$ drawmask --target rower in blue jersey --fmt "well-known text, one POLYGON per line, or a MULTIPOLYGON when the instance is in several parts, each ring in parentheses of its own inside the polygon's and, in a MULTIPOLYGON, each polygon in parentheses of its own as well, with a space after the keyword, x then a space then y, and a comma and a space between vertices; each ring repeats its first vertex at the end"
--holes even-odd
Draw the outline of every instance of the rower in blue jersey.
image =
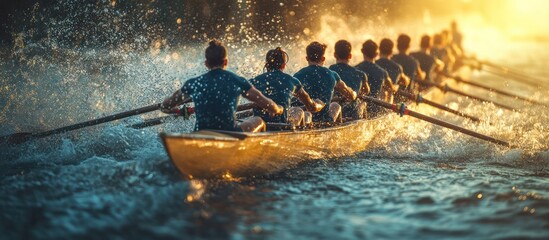
POLYGON ((397 48, 399 52, 398 54, 392 56, 391 60, 395 61, 398 64, 402 66, 405 75, 410 78, 410 84, 407 89, 412 91, 417 90, 416 81, 420 81, 425 79, 425 73, 421 70, 419 62, 411 56, 409 55, 409 51, 411 39, 408 35, 404 34, 400 34, 397 40, 397 48))
POLYGON ((431 55, 430 53, 431 47, 431 38, 428 34, 421 37, 420 46, 420 50, 416 52, 411 53, 411 56, 419 62, 421 70, 426 73, 425 80, 432 82, 433 80, 431 77, 432 71, 439 72, 444 68, 444 63, 431 55))
POLYGON ((267 97, 272 99, 276 103, 284 107, 284 112, 282 115, 272 116, 266 111, 262 109, 254 109, 254 115, 259 116, 266 122, 279 122, 290 123, 294 125, 298 125, 311 123, 312 119, 312 112, 317 112, 321 110, 325 104, 321 102, 312 100, 307 92, 303 88, 301 82, 297 79, 283 72, 286 66, 288 59, 287 53, 279 47, 268 51, 266 58, 265 66, 266 72, 252 79, 251 83, 267 97), (305 106, 309 112, 304 111, 298 107, 291 107, 291 102, 292 96, 296 96, 305 106))
POLYGON ((164 100, 160 109, 166 113, 171 113, 175 111, 177 106, 183 103, 183 99, 190 97, 194 103, 195 107, 196 120, 195 131, 206 129, 219 130, 255 132, 265 130, 266 127, 264 121, 259 117, 250 118, 239 125, 236 122, 236 111, 240 96, 241 95, 253 102, 259 107, 264 109, 271 114, 278 115, 283 113, 283 108, 254 88, 247 80, 225 69, 228 63, 226 49, 218 40, 211 40, 205 51, 205 55, 206 59, 205 64, 209 71, 205 74, 198 77, 187 80, 182 87, 169 97, 164 100))
POLYGON ((319 99, 329 105, 329 108, 325 107, 317 113, 313 114, 313 121, 318 122, 334 122, 341 118, 341 106, 337 103, 331 101, 335 89, 347 100, 356 100, 357 94, 343 82, 338 74, 331 70, 323 66, 325 59, 324 55, 327 46, 318 42, 311 42, 306 49, 307 59, 309 66, 306 67, 297 72, 294 76, 301 81, 304 89, 310 94, 311 98, 319 99))
MULTIPOLYGON (((345 40, 336 41, 334 55, 336 59, 336 64, 330 66, 329 68, 337 73, 345 83, 348 86, 361 96, 365 96, 370 93, 370 89, 367 78, 365 73, 349 65, 350 60, 352 56, 351 52, 352 48, 351 44, 345 40)), ((353 119, 357 119, 366 117, 366 103, 359 98, 358 98, 351 102, 347 102, 342 105, 343 117, 352 117, 353 119)))
MULTIPOLYGON (((386 70, 375 64, 374 61, 378 54, 378 47, 376 43, 372 40, 368 40, 363 43, 361 51, 363 54, 364 61, 357 65, 356 68, 366 73, 368 80, 370 88, 370 92, 369 96, 373 97, 378 98, 385 101, 392 102, 392 98, 393 94, 398 90, 398 86, 394 85, 393 84, 386 70)), ((373 117, 380 113, 382 109, 375 104, 368 104, 367 113, 369 117, 373 117)))
POLYGON ((444 67, 443 72, 447 74, 450 74, 452 70, 455 60, 455 58, 450 53, 446 47, 445 38, 442 34, 435 34, 433 38, 433 46, 431 50, 431 55, 436 58, 440 60, 444 63, 444 67))
POLYGON ((381 40, 379 47, 379 59, 376 60, 375 63, 387 71, 391 79, 393 84, 398 84, 401 86, 400 89, 404 89, 410 84, 410 79, 404 74, 402 66, 398 64, 390 59, 393 53, 394 44, 392 40, 386 38, 381 40))

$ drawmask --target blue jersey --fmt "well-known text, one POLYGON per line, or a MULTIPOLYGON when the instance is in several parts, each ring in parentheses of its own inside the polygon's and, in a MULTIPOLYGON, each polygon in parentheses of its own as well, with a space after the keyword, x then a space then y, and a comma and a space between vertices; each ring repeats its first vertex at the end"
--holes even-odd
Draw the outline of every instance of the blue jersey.
POLYGON ((327 105, 319 112, 313 114, 313 120, 318 121, 330 121, 329 116, 328 112, 335 86, 337 81, 341 80, 340 76, 336 73, 328 68, 316 65, 311 65, 302 69, 293 75, 300 80, 302 84, 305 91, 309 94, 311 98, 315 99, 319 99, 327 105))
MULTIPOLYGON (((330 69, 336 72, 341 77, 344 82, 359 95, 364 84, 368 84, 367 76, 364 72, 357 69, 345 63, 336 63, 338 64, 331 65, 330 69)), ((356 119, 363 117, 358 115, 358 106, 361 101, 358 97, 355 101, 350 102, 346 102, 342 104, 342 112, 344 117, 352 117, 356 119)))
POLYGON ((435 66, 435 57, 434 57, 423 52, 413 52, 415 53, 411 53, 411 56, 419 62, 420 67, 426 74, 426 78, 425 80, 431 81, 431 79, 430 75, 432 71, 435 66))
POLYGON ((345 83, 348 86, 352 89, 358 94, 360 94, 363 84, 367 84, 367 77, 365 73, 347 64, 343 63, 336 63, 338 64, 330 65, 329 69, 337 73, 345 83))
POLYGON ((375 63, 387 71, 393 83, 396 84, 401 73, 402 74, 403 73, 403 69, 400 65, 393 61, 387 58, 379 58, 375 63))
POLYGON ((420 68, 420 66, 418 60, 414 59, 412 56, 404 54, 396 54, 390 59, 392 60, 398 64, 402 66, 404 74, 409 77, 411 81, 415 82, 418 78, 418 74, 417 74, 420 68))
POLYGON ((289 109, 291 104, 292 95, 302 88, 301 82, 297 79, 279 70, 264 73, 250 80, 253 85, 267 97, 272 99, 276 103, 284 108, 283 114, 271 118, 268 113, 263 110, 258 109, 254 109, 254 115, 262 117, 263 120, 267 122, 285 122, 287 117, 287 109, 289 109))
POLYGON ((366 73, 367 77, 370 87, 370 96, 374 97, 378 97, 378 95, 384 85, 384 80, 388 78, 389 77, 387 71, 382 68, 374 63, 365 61, 356 66, 356 68, 366 73))
POLYGON ((181 89, 182 93, 189 95, 192 99, 195 105, 196 123, 195 130, 209 129, 218 130, 238 130, 236 122, 236 113, 237 105, 239 101, 240 95, 248 91, 252 86, 247 80, 229 71, 221 69, 214 69, 203 75, 186 81, 181 89))

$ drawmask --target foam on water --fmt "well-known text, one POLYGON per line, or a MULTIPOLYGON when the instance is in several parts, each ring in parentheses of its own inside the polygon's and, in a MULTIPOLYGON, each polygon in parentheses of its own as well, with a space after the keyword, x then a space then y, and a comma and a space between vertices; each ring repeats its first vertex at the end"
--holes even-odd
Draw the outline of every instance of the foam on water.
MULTIPOLYGON (((194 121, 181 119, 158 126, 137 130, 126 126, 163 114, 153 113, 31 141, 17 146, 0 146, 0 232, 7 238, 45 238, 50 239, 87 237, 98 238, 335 238, 339 239, 398 238, 405 236, 409 238, 546 238, 549 234, 549 191, 547 178, 549 174, 549 118, 545 108, 523 104, 516 100, 494 96, 497 101, 522 108, 517 112, 502 110, 490 104, 481 104, 462 97, 448 96, 447 105, 484 120, 477 124, 423 105, 410 107, 415 110, 512 143, 514 148, 505 148, 408 117, 388 116, 392 124, 385 133, 378 135, 369 150, 354 156, 308 162, 260 177, 230 181, 210 180, 182 180, 177 170, 171 165, 158 137, 159 132, 190 132, 194 121)), ((125 44, 115 47, 66 47, 64 42, 49 38, 36 42, 28 42, 0 62, 0 131, 1 135, 24 131, 39 132, 159 102, 179 87, 187 79, 205 72, 203 64, 203 44, 186 44, 174 46, 150 36, 136 36, 144 39, 138 47, 125 44)), ((288 51, 291 60, 286 72, 293 73, 305 65, 304 46, 307 41, 301 39, 288 42, 267 40, 255 45, 225 39, 229 49, 229 69, 249 78, 262 72, 264 55, 268 49, 281 45, 288 51)), ((537 49, 547 49, 547 43, 529 42, 499 52, 493 61, 506 63, 538 76, 548 75, 545 65, 549 58, 537 49), (539 57, 537 61, 505 58, 516 55, 517 49, 532 51, 539 57)), ((548 90, 502 80, 481 72, 472 74, 472 79, 549 103, 548 90)), ((331 46, 341 34, 337 19, 327 16, 322 20, 327 25, 317 36, 329 43, 328 57, 332 51, 331 46)), ((72 23, 50 21, 46 27, 57 34, 70 33, 72 23)), ((396 33, 395 29, 382 29, 372 22, 365 29, 374 37, 396 33)), ((466 87, 473 95, 486 96, 486 92, 466 87)), ((106 38, 115 43, 118 33, 114 30, 106 38)), ((118 14, 107 8, 106 17, 118 14)), ((358 32, 353 43, 363 41, 358 32)), ((81 11, 92 11, 87 4, 81 11)), ((355 53, 354 64, 360 61, 355 53)), ((71 7, 65 1, 60 6, 71 7)), ((328 65, 334 62, 329 56, 328 65)))

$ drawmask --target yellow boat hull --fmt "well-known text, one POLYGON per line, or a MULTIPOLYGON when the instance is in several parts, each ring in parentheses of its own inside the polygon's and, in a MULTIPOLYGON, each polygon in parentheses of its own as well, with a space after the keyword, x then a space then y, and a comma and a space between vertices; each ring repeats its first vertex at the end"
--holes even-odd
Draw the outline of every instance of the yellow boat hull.
MULTIPOLYGON (((346 156, 367 150, 370 142, 377 134, 391 126, 390 119, 384 115, 375 119, 350 121, 338 126, 311 130, 302 130, 256 133, 248 133, 221 131, 201 131, 184 134, 171 134, 161 133, 161 137, 170 159, 179 171, 189 178, 247 177, 245 176, 263 175, 293 166, 305 160, 322 159, 346 156)), ((424 97, 433 98, 441 92, 433 88, 424 97)))

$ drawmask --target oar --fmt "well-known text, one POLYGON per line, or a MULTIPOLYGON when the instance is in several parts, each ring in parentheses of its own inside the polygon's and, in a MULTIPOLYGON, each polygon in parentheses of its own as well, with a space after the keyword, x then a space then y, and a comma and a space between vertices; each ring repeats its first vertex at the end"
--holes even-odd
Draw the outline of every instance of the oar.
POLYGON ((399 94, 410 99, 410 100, 414 101, 419 104, 420 103, 424 103, 426 104, 445 111, 470 119, 475 122, 480 122, 480 119, 476 117, 466 114, 462 112, 458 111, 437 103, 424 98, 419 94, 413 94, 399 89, 398 94, 399 94))
MULTIPOLYGON (((482 65, 483 65, 491 67, 494 69, 500 70, 502 73, 516 75, 514 76, 519 76, 524 78, 531 79, 532 77, 525 73, 510 69, 511 68, 506 67, 487 61, 477 61, 482 65)), ((542 79, 538 79, 536 80, 540 80, 542 79)))
POLYGON ((154 111, 159 109, 161 104, 159 103, 148 106, 131 110, 100 118, 80 123, 59 128, 47 131, 36 133, 25 132, 17 133, 6 136, 0 137, 0 144, 19 144, 27 141, 33 139, 41 138, 56 134, 62 133, 82 128, 96 125, 129 117, 154 111))
POLYGON ((372 97, 365 97, 365 101, 366 100, 375 104, 394 111, 402 115, 408 115, 425 121, 457 131, 474 137, 500 145, 509 147, 510 145, 508 142, 501 140, 469 130, 447 122, 434 118, 430 117, 414 111, 410 110, 403 104, 399 106, 395 104, 388 103, 372 97))
POLYGON ((543 106, 547 106, 546 104, 527 98, 523 97, 510 93, 490 87, 477 83, 469 81, 470 80, 465 80, 458 76, 452 76, 448 74, 443 75, 447 77, 453 79, 458 82, 466 84, 477 87, 496 93, 514 98, 529 102, 535 104, 541 105, 543 106))
POLYGON ((442 85, 435 83, 427 81, 416 81, 422 85, 430 86, 434 86, 440 89, 444 92, 451 92, 455 93, 459 95, 465 96, 472 99, 483 102, 487 102, 492 103, 497 106, 505 109, 512 110, 516 110, 515 108, 502 104, 486 99, 468 94, 459 90, 452 88, 447 85, 442 85))
MULTIPOLYGON (((158 125, 174 120, 182 116, 180 115, 170 115, 166 116, 163 116, 145 120, 144 122, 130 125, 127 127, 138 129, 155 126, 158 125)), ((247 104, 238 105, 237 108, 237 118, 243 118, 249 116, 249 111, 257 106, 253 103, 245 103, 247 104)), ((192 109, 192 112, 194 112, 194 109, 192 109)))
POLYGON ((531 86, 536 87, 536 88, 546 84, 540 80, 534 80, 526 77, 514 75, 511 75, 504 72, 499 72, 487 69, 486 68, 482 68, 482 70, 495 75, 508 79, 511 78, 511 79, 519 81, 521 83, 526 84, 531 86))

